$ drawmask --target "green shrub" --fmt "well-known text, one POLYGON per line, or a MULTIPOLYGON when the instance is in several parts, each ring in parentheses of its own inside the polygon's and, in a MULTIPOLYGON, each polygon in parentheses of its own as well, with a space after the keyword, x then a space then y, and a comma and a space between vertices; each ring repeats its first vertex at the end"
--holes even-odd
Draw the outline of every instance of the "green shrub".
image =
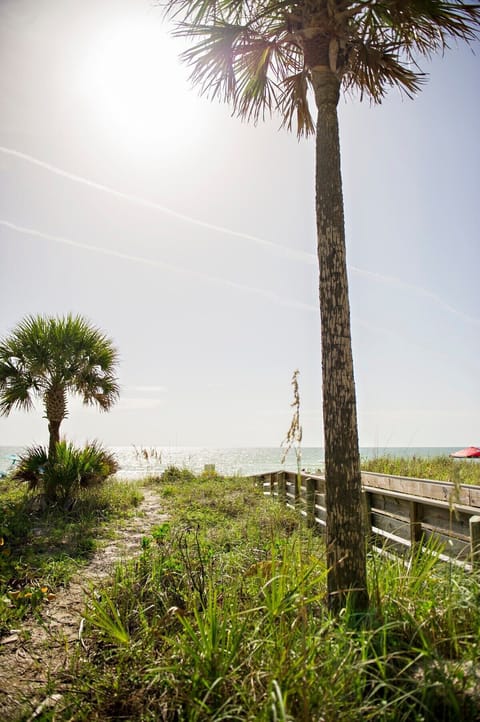
POLYGON ((44 494, 47 500, 52 501, 59 499, 64 501, 76 497, 80 489, 87 488, 100 484, 118 470, 118 465, 113 454, 105 449, 97 442, 88 443, 83 449, 77 448, 72 444, 63 441, 57 443, 55 456, 49 460, 47 448, 41 446, 31 447, 22 454, 12 478, 16 480, 28 483, 30 489, 34 491, 38 490, 44 494))
POLYGON ((186 482, 191 481, 195 481, 196 479, 195 475, 189 470, 185 468, 180 468, 173 465, 167 467, 163 473, 161 479, 162 483, 172 483, 182 481, 186 482))
POLYGON ((28 447, 20 456, 14 471, 12 475, 12 479, 28 483, 29 488, 34 491, 41 486, 44 472, 48 463, 48 451, 46 447, 38 446, 28 447))

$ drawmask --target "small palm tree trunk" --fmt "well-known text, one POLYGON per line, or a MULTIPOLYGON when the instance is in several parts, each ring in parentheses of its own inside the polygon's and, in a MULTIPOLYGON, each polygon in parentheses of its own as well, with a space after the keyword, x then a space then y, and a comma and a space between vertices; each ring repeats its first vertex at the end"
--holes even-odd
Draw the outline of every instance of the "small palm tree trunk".
POLYGON ((48 421, 49 435, 49 450, 48 454, 49 460, 53 460, 56 455, 56 446, 60 439, 60 427, 61 423, 66 416, 66 395, 65 390, 61 387, 53 387, 46 392, 44 398, 46 417, 48 421))
POLYGON ((312 69, 312 75, 318 112, 316 158, 316 205, 317 219, 322 352, 323 406, 325 449, 328 585, 329 607, 336 612, 348 602, 353 611, 362 612, 368 607, 365 544, 362 515, 360 458, 357 426, 356 401, 352 354, 343 204, 337 107, 339 97, 340 81, 330 69, 325 67, 312 69))

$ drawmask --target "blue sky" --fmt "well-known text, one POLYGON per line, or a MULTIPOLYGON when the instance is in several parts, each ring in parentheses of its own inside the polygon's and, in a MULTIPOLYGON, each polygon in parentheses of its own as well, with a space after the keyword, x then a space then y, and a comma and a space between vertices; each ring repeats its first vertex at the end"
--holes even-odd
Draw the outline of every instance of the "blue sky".
MULTIPOLYGON (((110 335, 120 350, 121 402, 108 414, 101 414, 72 399, 63 431, 78 442, 96 437, 110 444, 238 446, 279 445, 290 427, 291 375, 298 367, 305 446, 322 446, 320 338, 314 208, 314 145, 280 130, 278 117, 253 127, 231 117, 229 108, 198 97, 176 55, 183 47, 171 39, 159 9, 147 0, 34 0, 2 0, 0 18, 0 338, 6 335, 25 314, 81 313, 110 335)), ((339 105, 347 240, 360 439, 361 446, 461 446, 480 443, 478 234, 480 225, 478 119, 480 115, 480 46, 458 47, 424 65, 430 80, 414 102, 393 93, 379 107, 347 97, 339 105)), ((41 408, 0 419, 0 444, 24 444, 47 440, 46 424, 41 408)))

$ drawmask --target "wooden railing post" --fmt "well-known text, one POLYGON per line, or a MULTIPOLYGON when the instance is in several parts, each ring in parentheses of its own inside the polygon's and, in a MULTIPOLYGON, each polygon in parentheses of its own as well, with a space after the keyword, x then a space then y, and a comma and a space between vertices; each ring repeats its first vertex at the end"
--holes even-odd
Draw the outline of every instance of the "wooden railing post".
POLYGON ((315 512, 316 490, 316 480, 312 478, 307 477, 305 481, 306 487, 306 514, 307 526, 313 528, 315 525, 315 512))
POLYGON ((287 491, 286 476, 284 472, 278 472, 277 477, 278 497, 281 502, 286 505, 287 501, 287 491))
POLYGON ((471 552, 471 556, 472 566, 475 571, 480 571, 480 516, 471 516, 469 522, 470 532, 471 552))
POLYGON ((295 508, 299 508, 301 497, 301 488, 302 480, 301 473, 297 470, 295 477, 294 493, 295 501, 295 508))
POLYGON ((371 511, 370 496, 369 492, 363 491, 362 498, 362 508, 363 524, 365 537, 369 543, 372 537, 372 526, 371 511))
POLYGON ((411 554, 413 555, 421 542, 423 534, 422 530, 420 510, 420 505, 416 502, 410 502, 410 532, 411 554))

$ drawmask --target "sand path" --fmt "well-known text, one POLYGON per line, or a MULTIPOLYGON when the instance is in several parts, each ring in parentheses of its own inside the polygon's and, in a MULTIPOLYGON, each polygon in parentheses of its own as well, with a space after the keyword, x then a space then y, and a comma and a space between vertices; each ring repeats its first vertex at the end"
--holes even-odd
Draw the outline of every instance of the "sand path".
POLYGON ((49 695, 45 690, 49 680, 66 668, 72 655, 80 643, 80 627, 85 606, 86 594, 93 584, 100 583, 108 578, 116 562, 133 556, 141 551, 141 540, 153 526, 160 524, 169 517, 162 511, 159 496, 149 489, 141 489, 144 497, 136 516, 120 522, 121 526, 116 530, 115 538, 111 540, 93 556, 91 561, 72 580, 67 588, 60 590, 52 601, 42 607, 40 619, 30 618, 21 624, 21 628, 0 640, 0 721, 11 722, 20 719, 34 721, 46 707, 56 705, 61 695, 49 695))

